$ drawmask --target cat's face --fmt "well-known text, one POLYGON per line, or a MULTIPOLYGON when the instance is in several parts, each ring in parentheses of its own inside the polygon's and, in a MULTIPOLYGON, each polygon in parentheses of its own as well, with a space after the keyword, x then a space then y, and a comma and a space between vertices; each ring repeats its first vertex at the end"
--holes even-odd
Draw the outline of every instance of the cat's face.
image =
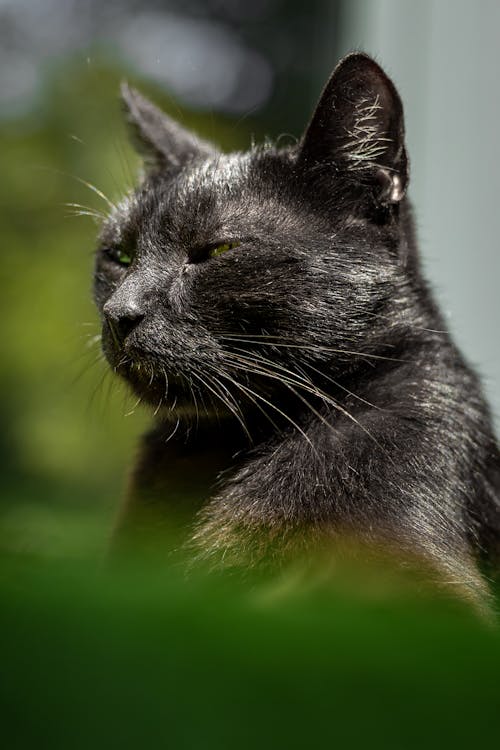
POLYGON ((401 105, 392 84, 373 61, 358 54, 342 61, 330 80, 304 138, 297 146, 279 151, 269 146, 226 156, 182 130, 137 93, 126 89, 124 95, 130 118, 151 167, 140 188, 113 211, 101 233, 95 276, 95 298, 103 320, 103 348, 110 363, 153 407, 194 405, 197 396, 205 405, 233 411, 235 400, 256 406, 276 388, 294 388, 299 370, 310 377, 328 361, 330 371, 338 373, 353 367, 362 355, 378 349, 404 289, 404 271, 399 253, 398 205, 407 184, 401 105))

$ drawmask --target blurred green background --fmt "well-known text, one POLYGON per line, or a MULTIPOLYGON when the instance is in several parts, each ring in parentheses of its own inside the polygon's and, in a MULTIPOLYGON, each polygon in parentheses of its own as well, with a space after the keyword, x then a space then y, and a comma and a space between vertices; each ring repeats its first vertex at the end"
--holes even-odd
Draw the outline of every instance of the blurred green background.
POLYGON ((232 747, 328 745, 408 748, 470 746, 473 742, 496 743, 500 726, 500 645, 498 635, 460 607, 431 597, 416 598, 385 574, 360 586, 359 574, 340 567, 333 581, 304 591, 291 574, 279 583, 264 580, 245 584, 196 576, 188 582, 177 567, 159 569, 138 561, 112 571, 102 560, 135 442, 148 420, 99 359, 98 324, 90 293, 97 224, 68 203, 105 211, 106 204, 87 182, 114 200, 133 184, 139 164, 126 139, 117 94, 120 80, 127 77, 182 122, 228 149, 247 147, 251 138, 301 132, 332 65, 349 49, 362 48, 375 55, 394 77, 406 105, 414 197, 426 266, 461 346, 482 371, 495 409, 500 405, 499 309, 497 291, 500 268, 495 205, 500 186, 497 79, 500 8, 496 2, 354 0, 350 2, 259 0, 253 2, 96 2, 0 0, 0 220, 2 244, 1 472, 0 537, 0 642, 3 646, 0 709, 8 747, 232 747))

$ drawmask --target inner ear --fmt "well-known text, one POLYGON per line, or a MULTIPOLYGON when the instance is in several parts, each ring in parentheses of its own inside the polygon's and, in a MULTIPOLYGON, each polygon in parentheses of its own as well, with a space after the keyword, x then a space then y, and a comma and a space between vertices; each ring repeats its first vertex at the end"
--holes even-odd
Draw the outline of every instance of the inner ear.
POLYGON ((129 124, 134 144, 150 168, 168 169, 181 167, 187 162, 197 157, 207 157, 216 153, 215 147, 199 138, 173 120, 144 96, 124 82, 121 87, 121 95, 127 120, 129 124))
POLYGON ((378 64, 366 54, 354 53, 341 60, 326 85, 299 147, 298 161, 305 169, 326 174, 331 173, 370 196, 379 204, 397 203, 403 198, 408 184, 408 168, 406 151, 404 143, 404 120, 402 103, 393 83, 378 64))

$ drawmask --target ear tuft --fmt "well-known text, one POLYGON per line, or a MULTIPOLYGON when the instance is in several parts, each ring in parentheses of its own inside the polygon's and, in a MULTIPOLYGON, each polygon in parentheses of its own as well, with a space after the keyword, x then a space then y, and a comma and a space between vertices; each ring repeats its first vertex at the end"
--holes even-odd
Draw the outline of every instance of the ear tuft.
POLYGON ((126 117, 130 127, 133 141, 138 151, 150 168, 167 169, 179 169, 187 162, 197 157, 209 156, 215 152, 215 148, 179 125, 135 89, 129 86, 127 82, 122 82, 121 87, 121 95, 126 117))
POLYGON ((298 160, 306 169, 325 170, 334 168, 335 174, 350 184, 360 188, 380 205, 399 202, 404 196, 408 180, 408 169, 404 138, 404 124, 402 104, 394 85, 377 63, 366 54, 354 53, 340 61, 326 85, 311 121, 302 140, 298 160))

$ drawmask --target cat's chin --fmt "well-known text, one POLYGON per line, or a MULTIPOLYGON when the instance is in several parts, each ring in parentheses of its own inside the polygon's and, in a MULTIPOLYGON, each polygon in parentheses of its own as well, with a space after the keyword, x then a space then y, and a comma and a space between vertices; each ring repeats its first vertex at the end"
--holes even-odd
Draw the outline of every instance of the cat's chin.
POLYGON ((146 360, 130 359, 115 366, 115 371, 129 384, 136 395, 144 402, 158 409, 182 407, 193 401, 189 393, 189 385, 187 380, 178 374, 171 374, 146 360))
POLYGON ((116 364, 114 369, 129 385, 142 403, 151 407, 156 414, 163 417, 185 419, 220 416, 220 411, 214 409, 205 402, 201 402, 199 394, 193 393, 194 389, 188 377, 178 373, 169 373, 162 367, 145 360, 129 360, 116 364))

